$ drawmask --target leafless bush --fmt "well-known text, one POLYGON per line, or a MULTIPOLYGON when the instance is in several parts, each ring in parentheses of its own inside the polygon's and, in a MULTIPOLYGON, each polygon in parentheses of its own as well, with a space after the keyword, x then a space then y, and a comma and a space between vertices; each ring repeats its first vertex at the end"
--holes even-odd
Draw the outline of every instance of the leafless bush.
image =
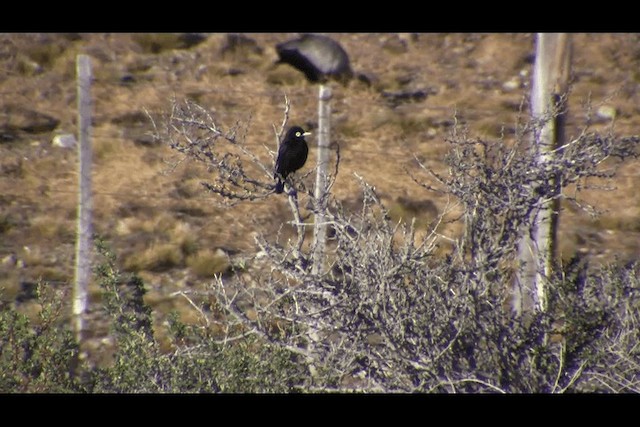
MULTIPOLYGON (((587 178, 612 176, 614 169, 603 170, 602 165, 609 158, 625 159, 636 154, 638 137, 620 138, 585 132, 557 150, 545 167, 540 166, 537 148, 525 143, 541 128, 537 123, 521 126, 514 143, 472 139, 456 133, 449 138, 448 175, 440 175, 421 165, 426 174, 412 177, 424 190, 448 194, 463 206, 464 231, 445 258, 434 256, 440 237, 435 231, 418 241, 413 225, 393 224, 373 188, 358 177, 363 201, 359 211, 349 211, 329 196, 325 217, 333 231, 326 255, 324 274, 311 274, 313 246, 302 246, 306 224, 300 218, 297 196, 289 195, 293 221, 298 227, 298 240, 292 244, 257 232, 257 253, 251 264, 230 277, 218 277, 210 286, 226 332, 220 341, 239 339, 253 333, 300 356, 311 374, 298 385, 302 390, 323 391, 348 389, 391 392, 435 391, 440 392, 554 392, 592 390, 611 391, 639 391, 637 307, 640 302, 636 265, 616 271, 568 270, 553 279, 549 312, 535 313, 528 323, 513 317, 506 306, 517 240, 544 199, 575 198, 565 191, 569 185, 584 186, 587 178)), ((181 108, 176 106, 158 137, 168 141, 175 150, 210 166, 217 178, 204 186, 214 193, 233 202, 247 202, 268 196, 273 185, 272 169, 247 148, 238 137, 239 124, 226 131, 198 105, 190 104, 181 108)), ((311 206, 318 206, 311 191, 305 191, 311 206)))

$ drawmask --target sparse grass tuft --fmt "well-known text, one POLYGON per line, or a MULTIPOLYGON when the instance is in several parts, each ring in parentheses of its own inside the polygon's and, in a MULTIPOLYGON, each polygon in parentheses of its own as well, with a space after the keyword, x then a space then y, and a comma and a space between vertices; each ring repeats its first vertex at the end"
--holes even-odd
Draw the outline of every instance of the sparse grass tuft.
POLYGON ((60 241, 73 241, 75 234, 74 224, 70 222, 64 222, 66 218, 60 218, 54 215, 43 215, 41 216, 37 216, 31 220, 31 224, 29 232, 42 238, 60 241))
POLYGON ((112 139, 97 139, 93 144, 93 152, 94 160, 99 161, 103 161, 107 159, 122 148, 121 144, 117 141, 112 139))
POLYGON ((210 278, 217 274, 224 273, 228 271, 230 267, 228 256, 220 250, 214 251, 210 249, 204 249, 186 258, 186 263, 193 273, 202 278, 210 278))
POLYGON ((172 228, 168 230, 168 237, 171 243, 177 245, 185 256, 193 255, 197 250, 199 245, 197 236, 189 224, 182 221, 175 221, 172 228))
POLYGON ((170 270, 170 269, 183 266, 184 258, 183 253, 180 247, 172 243, 154 244, 141 252, 136 252, 124 260, 124 268, 128 271, 137 272, 143 270, 158 272, 170 270))

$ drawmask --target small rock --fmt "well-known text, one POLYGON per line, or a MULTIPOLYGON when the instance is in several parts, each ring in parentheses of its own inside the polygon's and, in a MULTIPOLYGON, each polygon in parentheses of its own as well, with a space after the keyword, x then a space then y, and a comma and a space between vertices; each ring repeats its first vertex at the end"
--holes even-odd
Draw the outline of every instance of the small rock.
POLYGON ((15 131, 13 130, 6 129, 0 128, 0 142, 9 142, 14 140, 18 137, 15 131))
POLYGON ((136 79, 134 75, 128 73, 123 75, 120 78, 120 83, 124 85, 131 84, 136 82, 136 79))
POLYGON ((604 105, 599 107, 596 113, 599 118, 606 120, 613 120, 616 118, 617 114, 617 109, 614 107, 606 105, 604 105))
POLYGON ((16 255, 12 253, 6 256, 1 260, 1 264, 6 267, 12 267, 16 266, 18 260, 16 255))
POLYGON ((51 144, 53 147, 70 148, 74 148, 77 144, 76 137, 72 134, 58 134, 53 137, 51 144))
POLYGON ((241 75, 246 73, 246 71, 240 68, 232 67, 227 70, 227 74, 230 76, 234 76, 241 75))
POLYGON ((513 91, 517 89, 519 89, 521 84, 519 79, 514 77, 504 83, 503 82, 502 89, 505 91, 513 91))

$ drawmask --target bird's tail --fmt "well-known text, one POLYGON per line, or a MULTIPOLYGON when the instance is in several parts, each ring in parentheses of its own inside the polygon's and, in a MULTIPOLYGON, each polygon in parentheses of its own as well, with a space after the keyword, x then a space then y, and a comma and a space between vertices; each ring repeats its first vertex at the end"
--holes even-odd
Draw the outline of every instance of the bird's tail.
POLYGON ((275 193, 279 194, 284 192, 284 183, 278 176, 275 188, 275 193))

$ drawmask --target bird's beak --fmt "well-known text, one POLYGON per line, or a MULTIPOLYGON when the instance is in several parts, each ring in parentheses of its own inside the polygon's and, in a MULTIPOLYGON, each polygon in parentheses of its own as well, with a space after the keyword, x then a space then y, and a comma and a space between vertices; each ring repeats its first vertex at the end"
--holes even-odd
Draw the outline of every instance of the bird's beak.
POLYGON ((312 135, 312 132, 308 131, 307 131, 303 133, 303 136, 308 136, 312 135))

